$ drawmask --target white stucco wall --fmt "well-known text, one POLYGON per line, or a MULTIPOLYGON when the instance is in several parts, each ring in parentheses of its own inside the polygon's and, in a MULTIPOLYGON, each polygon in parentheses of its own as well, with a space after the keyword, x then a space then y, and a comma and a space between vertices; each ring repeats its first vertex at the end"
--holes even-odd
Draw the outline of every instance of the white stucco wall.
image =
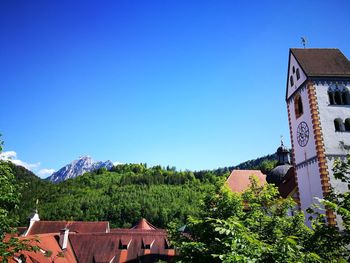
POLYGON ((303 107, 303 114, 297 119, 295 115, 294 98, 289 101, 289 105, 291 117, 292 134, 293 138, 294 145, 295 163, 298 164, 315 156, 316 156, 316 148, 313 129, 309 102, 307 88, 303 87, 299 92, 301 96, 303 107), (305 122, 309 128, 309 138, 308 142, 306 146, 302 147, 298 144, 297 135, 297 127, 301 122, 305 122))
POLYGON ((322 188, 320 179, 319 172, 318 162, 316 161, 304 167, 297 169, 298 183, 301 205, 301 209, 304 211, 315 203, 318 204, 316 198, 314 197, 323 198, 322 188))
MULTIPOLYGON (((328 92, 329 87, 333 84, 325 83, 319 83, 315 85, 316 96, 318 103, 321 126, 324 140, 325 150, 326 155, 345 155, 350 153, 346 150, 340 145, 340 141, 341 141, 350 146, 350 132, 335 132, 334 121, 335 119, 340 118, 344 121, 348 118, 350 118, 350 105, 330 105, 329 101, 328 92)), ((350 88, 349 84, 346 88, 350 88)))

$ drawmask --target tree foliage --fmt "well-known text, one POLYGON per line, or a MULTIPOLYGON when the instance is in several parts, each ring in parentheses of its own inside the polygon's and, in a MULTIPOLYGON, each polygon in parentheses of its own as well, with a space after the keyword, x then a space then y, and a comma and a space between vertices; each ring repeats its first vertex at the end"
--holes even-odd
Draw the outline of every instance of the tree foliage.
POLYGON ((166 167, 156 166, 148 168, 146 164, 126 164, 116 166, 110 171, 103 169, 90 173, 56 184, 41 180, 28 172, 24 174, 25 170, 17 169, 17 180, 23 187, 20 205, 21 213, 18 214, 22 225, 27 224, 27 216, 35 207, 35 202, 39 198, 39 211, 41 219, 50 220, 80 220, 87 221, 104 220, 109 221, 112 227, 129 227, 143 217, 159 227, 166 227, 168 223, 172 221, 185 222, 188 216, 197 216, 201 215, 200 204, 205 195, 213 190, 212 184, 220 178, 210 171, 206 171, 202 173, 187 171, 178 171, 173 167, 166 167))
POLYGON ((216 194, 208 197, 204 203, 204 209, 208 213, 203 217, 191 217, 187 223, 187 234, 180 233, 172 229, 172 234, 175 244, 180 250, 179 262, 346 262, 347 255, 344 243, 335 244, 341 236, 336 229, 325 224, 324 220, 318 219, 315 223, 316 228, 309 228, 304 224, 305 220, 303 213, 296 210, 294 201, 290 198, 284 199, 280 198, 276 187, 268 184, 262 187, 258 186, 256 180, 252 179, 252 187, 242 194, 234 194, 224 187, 218 188, 216 194))
MULTIPOLYGON (((14 234, 16 231, 16 229, 12 227, 17 224, 16 218, 14 215, 18 207, 20 199, 19 190, 15 183, 15 179, 9 162, 4 161, 0 159, 0 262, 7 262, 9 258, 19 252, 24 250, 29 251, 35 251, 39 248, 30 244, 31 240, 21 240, 17 238, 14 234)), ((2 151, 3 142, 0 137, 0 154, 2 151)))

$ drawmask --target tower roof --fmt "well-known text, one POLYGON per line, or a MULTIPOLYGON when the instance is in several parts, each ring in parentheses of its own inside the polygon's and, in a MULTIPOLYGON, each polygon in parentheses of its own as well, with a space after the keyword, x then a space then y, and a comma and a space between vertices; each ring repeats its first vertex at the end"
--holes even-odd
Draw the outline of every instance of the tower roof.
POLYGON ((293 48, 289 50, 294 56, 302 68, 306 75, 316 77, 316 76, 323 77, 350 77, 350 62, 345 56, 339 49, 332 48, 328 49, 320 48, 311 48, 301 49, 293 48))
POLYGON ((281 164, 283 165, 279 165, 270 171, 267 176, 266 179, 268 183, 272 183, 277 185, 277 186, 281 183, 282 183, 285 177, 293 166, 289 164, 281 164))
POLYGON ((150 223, 144 218, 142 218, 136 225, 132 227, 132 229, 149 230, 156 230, 157 228, 150 223))

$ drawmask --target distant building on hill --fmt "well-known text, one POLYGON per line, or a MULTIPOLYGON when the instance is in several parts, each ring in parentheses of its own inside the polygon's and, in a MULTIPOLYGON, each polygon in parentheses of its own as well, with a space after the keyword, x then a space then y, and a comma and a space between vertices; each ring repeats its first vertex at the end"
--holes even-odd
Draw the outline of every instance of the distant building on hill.
MULTIPOLYGON (((337 191, 343 192, 347 190, 346 185, 335 179, 332 170, 335 158, 345 159, 349 153, 350 147, 350 62, 339 49, 311 49, 290 49, 289 56, 286 95, 286 99, 291 140, 292 148, 292 162, 296 176, 297 194, 302 210, 306 212, 308 207, 317 202, 316 198, 324 198, 329 192, 331 186, 337 191)), ((329 209, 325 215, 329 224, 336 224, 336 216, 329 209)))
POLYGON ((168 239, 166 230, 157 228, 151 224, 145 219, 141 219, 136 225, 129 229, 110 229, 108 222, 55 221, 40 221, 39 216, 36 211, 32 216, 30 220, 30 226, 20 239, 32 239, 31 244, 39 246, 40 250, 37 252, 30 252, 24 251, 11 258, 9 262, 23 262, 36 263, 48 262, 69 263, 73 262, 84 263, 100 263, 108 262, 112 263, 131 262, 156 262, 160 260, 168 262, 172 261, 175 255, 175 250, 170 244, 168 239), (35 238, 39 238, 39 242, 35 241, 35 238))

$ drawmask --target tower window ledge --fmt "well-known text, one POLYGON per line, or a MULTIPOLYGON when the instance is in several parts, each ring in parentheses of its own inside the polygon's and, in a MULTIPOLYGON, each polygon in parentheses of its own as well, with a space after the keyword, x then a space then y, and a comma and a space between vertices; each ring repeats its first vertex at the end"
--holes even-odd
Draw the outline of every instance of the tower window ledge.
POLYGON ((349 108, 350 106, 350 104, 328 104, 328 106, 335 107, 344 107, 349 108))

